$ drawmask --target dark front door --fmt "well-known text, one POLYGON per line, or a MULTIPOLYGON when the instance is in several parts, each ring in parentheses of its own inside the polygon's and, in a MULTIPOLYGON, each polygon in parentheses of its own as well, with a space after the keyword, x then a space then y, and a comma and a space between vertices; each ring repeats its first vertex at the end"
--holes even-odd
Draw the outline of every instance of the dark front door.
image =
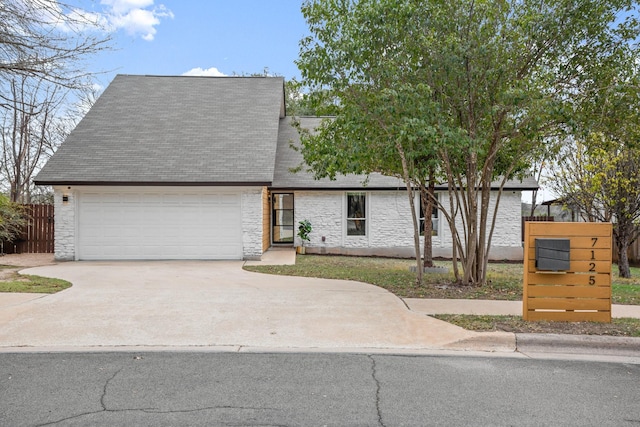
POLYGON ((272 194, 272 229, 273 243, 293 243, 294 239, 294 195, 290 193, 272 194))

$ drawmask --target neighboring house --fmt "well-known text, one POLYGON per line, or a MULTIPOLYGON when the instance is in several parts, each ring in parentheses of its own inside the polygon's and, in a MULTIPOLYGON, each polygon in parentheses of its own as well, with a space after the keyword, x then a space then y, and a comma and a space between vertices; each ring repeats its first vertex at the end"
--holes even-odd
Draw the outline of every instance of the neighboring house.
POLYGON ((584 222, 585 220, 581 213, 581 209, 576 205, 571 203, 569 200, 562 198, 558 198, 552 200, 546 201, 541 204, 540 210, 546 210, 546 216, 553 216, 556 221, 573 222, 584 222))
MULTIPOLYGON (((270 77, 174 77, 118 75, 34 180, 37 185, 53 185, 55 196, 55 255, 58 260, 165 259, 258 259, 271 245, 300 245, 296 235, 298 221, 309 219, 313 227, 307 252, 404 256, 413 256, 412 222, 404 184, 399 179, 372 174, 364 187, 362 176, 343 176, 334 181, 316 180, 307 172, 293 173, 289 170, 301 164, 301 154, 289 147, 300 139, 285 112, 283 79, 270 77)), ((520 191, 537 188, 535 181, 509 183, 502 196, 491 254, 495 259, 522 259, 520 232, 520 191)), ((451 256, 451 238, 445 219, 434 215, 434 256, 451 256)), ((321 118, 299 118, 302 126, 311 129, 318 125, 321 118)))

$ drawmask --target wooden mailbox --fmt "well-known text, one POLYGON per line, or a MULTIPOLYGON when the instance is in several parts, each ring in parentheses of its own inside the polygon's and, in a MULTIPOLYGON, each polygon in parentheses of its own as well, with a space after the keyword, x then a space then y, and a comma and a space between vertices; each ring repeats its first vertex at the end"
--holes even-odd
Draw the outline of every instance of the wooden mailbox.
POLYGON ((525 222, 523 313, 524 320, 573 321, 586 321, 611 322, 611 276, 612 254, 612 224, 606 223, 525 222))

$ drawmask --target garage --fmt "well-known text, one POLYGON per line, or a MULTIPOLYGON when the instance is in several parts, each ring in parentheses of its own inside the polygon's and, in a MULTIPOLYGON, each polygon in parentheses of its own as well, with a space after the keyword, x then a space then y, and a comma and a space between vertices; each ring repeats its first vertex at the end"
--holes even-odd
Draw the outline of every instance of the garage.
POLYGON ((189 190, 183 189, 155 190, 83 191, 77 195, 78 210, 77 227, 78 250, 77 259, 86 260, 223 259, 243 259, 241 212, 241 198, 239 193, 205 190, 189 190))

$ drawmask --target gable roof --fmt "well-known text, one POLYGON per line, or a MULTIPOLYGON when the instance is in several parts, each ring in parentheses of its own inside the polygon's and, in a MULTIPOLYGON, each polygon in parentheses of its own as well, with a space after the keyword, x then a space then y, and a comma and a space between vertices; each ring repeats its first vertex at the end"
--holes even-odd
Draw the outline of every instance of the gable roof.
POLYGON ((35 183, 41 185, 70 184, 145 185, 269 185, 273 179, 279 119, 284 116, 284 79, 279 77, 183 77, 118 75, 37 176, 35 183))

